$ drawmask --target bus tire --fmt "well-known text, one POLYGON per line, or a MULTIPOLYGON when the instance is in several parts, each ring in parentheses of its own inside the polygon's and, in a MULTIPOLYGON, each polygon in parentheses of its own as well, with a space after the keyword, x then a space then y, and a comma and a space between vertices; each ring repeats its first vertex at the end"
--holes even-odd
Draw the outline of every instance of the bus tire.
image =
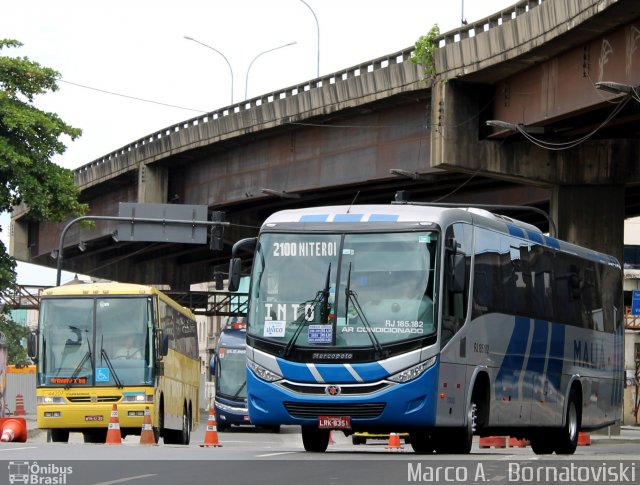
POLYGON ((302 435, 303 445, 306 451, 311 452, 316 452, 321 453, 326 451, 329 443, 330 430, 326 429, 321 429, 312 425, 304 425, 302 428, 302 435))
POLYGON ((84 443, 96 444, 101 443, 105 443, 106 441, 107 429, 94 429, 96 430, 83 431, 83 439, 84 443))
POLYGON ((435 449, 434 441, 433 437, 431 433, 425 430, 421 431, 411 432, 409 434, 411 447, 415 453, 420 454, 428 454, 432 453, 435 449))
POLYGON ((555 441, 555 450, 556 454, 573 454, 577 448, 579 430, 580 426, 579 401, 577 394, 573 388, 569 394, 565 420, 565 424, 559 432, 555 441))
POLYGON ((69 431, 64 429, 50 429, 49 432, 48 438, 50 437, 50 442, 55 442, 68 443, 69 437, 69 431))
POLYGON ((530 441, 530 445, 533 452, 537 455, 552 454, 554 450, 554 443, 553 437, 551 433, 547 434, 538 434, 531 436, 530 441))
POLYGON ((216 430, 219 432, 223 432, 227 431, 229 427, 227 424, 219 422, 216 421, 216 430))

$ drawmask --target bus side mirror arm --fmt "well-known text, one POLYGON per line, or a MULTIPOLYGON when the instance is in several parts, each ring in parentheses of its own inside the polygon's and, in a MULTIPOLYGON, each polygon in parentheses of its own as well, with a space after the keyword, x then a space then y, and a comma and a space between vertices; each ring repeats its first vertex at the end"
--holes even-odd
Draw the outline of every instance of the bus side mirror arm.
POLYGON ((229 268, 229 278, 228 289, 233 292, 238 290, 240 282, 242 264, 242 260, 237 255, 241 249, 254 251, 257 244, 257 238, 253 238, 246 238, 238 241, 232 246, 231 258, 229 268))

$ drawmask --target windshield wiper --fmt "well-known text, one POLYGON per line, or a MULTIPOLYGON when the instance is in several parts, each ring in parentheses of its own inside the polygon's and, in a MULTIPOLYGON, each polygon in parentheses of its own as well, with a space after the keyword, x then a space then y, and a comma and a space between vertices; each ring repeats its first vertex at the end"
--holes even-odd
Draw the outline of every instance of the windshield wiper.
POLYGON ((246 380, 245 380, 235 393, 233 397, 236 398, 238 397, 241 392, 245 387, 246 385, 246 380))
POLYGON ((351 275, 351 263, 350 261, 345 292, 345 322, 349 322, 348 307, 349 301, 352 301, 362 322, 365 327, 376 352, 376 357, 384 357, 385 352, 382 346, 373 331, 371 326, 358 300, 356 292, 350 289, 351 275))
POLYGON ((326 324, 328 323, 329 315, 329 298, 330 280, 331 262, 329 265, 326 277, 325 284, 322 294, 321 317, 321 323, 326 324))
MULTIPOLYGON (((321 322, 326 323, 324 319, 326 313, 328 319, 328 307, 329 287, 331 263, 329 263, 324 289, 318 292, 315 297, 310 303, 309 308, 313 308, 318 303, 322 300, 323 304, 321 308, 321 322)), ((294 334, 287 344, 282 353, 282 357, 288 357, 294 349, 296 340, 297 340, 302 330, 307 323, 306 313, 304 313, 296 320, 297 326, 294 334)))
POLYGON ((94 370, 92 356, 91 348, 90 343, 88 337, 87 338, 88 349, 70 377, 68 382, 65 386, 65 390, 70 388, 73 383, 82 369, 87 360, 89 360, 91 367, 92 373, 94 370))
POLYGON ((123 385, 118 376, 111 362, 111 361, 103 347, 103 340, 104 336, 102 336, 101 341, 101 358, 104 358, 110 371, 113 376, 114 381, 115 381, 118 388, 123 388, 123 385))

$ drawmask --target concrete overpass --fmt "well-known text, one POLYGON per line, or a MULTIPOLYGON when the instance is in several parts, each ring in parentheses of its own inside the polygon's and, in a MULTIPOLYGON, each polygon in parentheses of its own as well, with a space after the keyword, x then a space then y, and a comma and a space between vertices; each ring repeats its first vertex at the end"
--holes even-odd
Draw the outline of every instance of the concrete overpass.
MULTIPOLYGON (((623 217, 640 213, 637 186, 638 108, 635 102, 594 89, 598 80, 640 85, 640 59, 635 49, 640 41, 640 6, 635 0, 528 0, 440 37, 435 59, 436 77, 425 82, 419 67, 410 62, 411 48, 188 120, 140 139, 76 170, 74 176, 93 215, 117 215, 119 202, 143 202, 205 204, 212 210, 223 210, 232 225, 225 235, 225 251, 212 252, 206 247, 156 243, 121 243, 112 237, 116 224, 102 221, 92 230, 72 229, 65 240, 65 269, 116 280, 170 285, 178 289, 195 282, 211 280, 214 269, 225 271, 231 245, 239 238, 255 235, 261 222, 275 209, 323 204, 389 202, 397 189, 410 190, 413 200, 470 203, 530 204, 550 209, 562 238, 622 256, 623 217), (486 120, 500 120, 507 129, 488 128, 486 120), (82 240, 86 251, 77 249, 82 240)), ((23 207, 13 214, 11 253, 20 260, 55 266, 51 255, 63 226, 31 222, 23 207)), ((511 215, 544 226, 545 221, 517 211, 511 215)))

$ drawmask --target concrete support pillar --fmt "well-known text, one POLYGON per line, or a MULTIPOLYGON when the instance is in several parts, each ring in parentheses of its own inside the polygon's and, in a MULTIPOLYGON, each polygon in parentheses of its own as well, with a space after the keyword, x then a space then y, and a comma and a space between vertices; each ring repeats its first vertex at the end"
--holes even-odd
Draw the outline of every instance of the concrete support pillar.
POLYGON ((615 256, 622 264, 623 260, 624 236, 625 190, 623 185, 584 185, 570 186, 558 185, 553 188, 550 204, 551 216, 557 227, 559 239, 615 256))
POLYGON ((152 165, 140 164, 138 172, 138 203, 167 203, 168 183, 168 171, 167 167, 152 165))

